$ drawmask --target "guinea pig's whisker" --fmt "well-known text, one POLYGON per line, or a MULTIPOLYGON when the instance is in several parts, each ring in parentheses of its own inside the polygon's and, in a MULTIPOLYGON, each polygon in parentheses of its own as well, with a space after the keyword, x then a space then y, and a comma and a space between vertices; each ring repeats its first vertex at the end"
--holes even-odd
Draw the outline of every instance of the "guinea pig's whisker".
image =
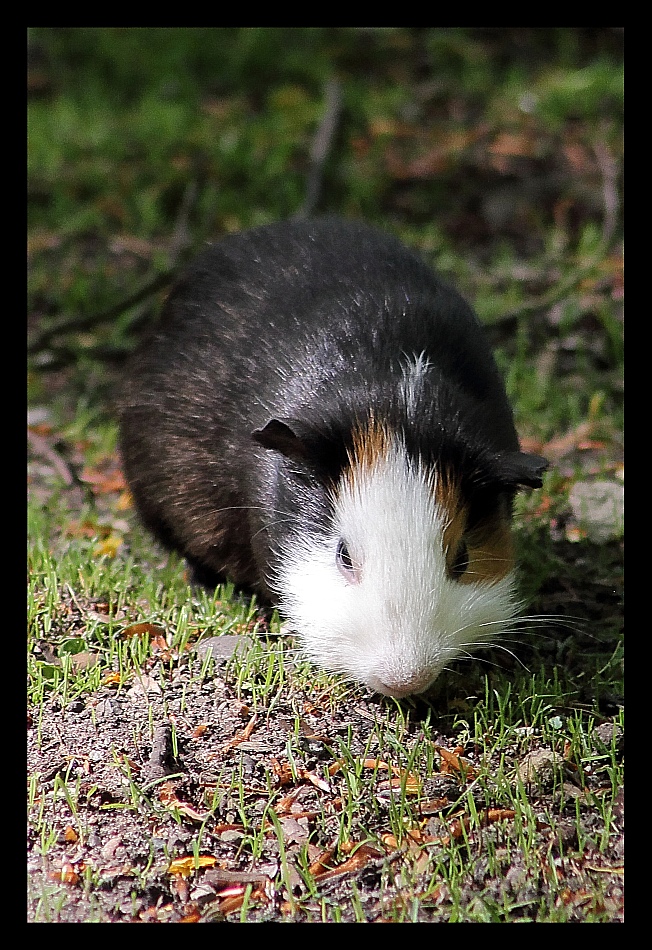
POLYGON ((257 531, 252 534, 252 540, 257 537, 261 534, 276 526, 286 524, 291 524, 291 520, 289 516, 284 517, 286 518, 280 518, 266 523, 257 531))

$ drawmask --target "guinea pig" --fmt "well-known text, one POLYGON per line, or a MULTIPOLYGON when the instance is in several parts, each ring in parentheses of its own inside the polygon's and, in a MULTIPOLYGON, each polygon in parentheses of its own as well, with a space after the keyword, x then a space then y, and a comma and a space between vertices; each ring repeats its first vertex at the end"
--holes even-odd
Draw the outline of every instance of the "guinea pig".
POLYGON ((505 389, 481 325, 466 301, 396 239, 356 221, 321 218, 265 225, 209 245, 188 268, 168 297, 160 321, 132 357, 119 397, 120 445, 127 479, 142 520, 165 545, 182 553, 201 582, 212 586, 227 579, 277 605, 314 663, 394 698, 425 692, 450 662, 509 630, 518 611, 511 530, 512 502, 519 487, 541 487, 546 460, 521 452, 505 389))

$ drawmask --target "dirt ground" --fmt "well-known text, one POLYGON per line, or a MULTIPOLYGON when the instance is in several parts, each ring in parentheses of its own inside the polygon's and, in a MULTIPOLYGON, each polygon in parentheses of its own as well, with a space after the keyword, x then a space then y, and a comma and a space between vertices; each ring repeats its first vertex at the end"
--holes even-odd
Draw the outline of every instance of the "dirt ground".
MULTIPOLYGON (((404 899, 407 880, 412 893, 426 890, 437 844, 399 846, 385 834, 392 792, 380 772, 374 812, 363 801, 349 831, 352 841, 374 833, 384 846, 364 844, 349 856, 332 857, 340 825, 339 804, 345 789, 337 772, 328 783, 318 777, 335 761, 338 739, 348 743, 352 757, 381 758, 375 723, 391 713, 383 700, 357 690, 343 703, 298 692, 291 686, 271 708, 256 716, 244 695, 238 696, 226 659, 235 647, 253 649, 253 639, 220 637, 221 657, 210 676, 200 676, 206 643, 177 662, 162 690, 158 666, 170 658, 153 655, 150 671, 125 692, 109 685, 62 708, 54 701, 30 711, 28 722, 28 774, 40 776, 40 822, 31 821, 28 836, 28 920, 150 922, 239 920, 244 900, 249 921, 321 921, 324 906, 340 908, 341 920, 355 920, 354 902, 369 921, 394 919, 396 903, 404 899), (259 853, 252 855, 244 823, 265 828, 259 853), (311 865, 319 890, 309 895, 299 871, 301 859, 311 865), (50 793, 60 776, 77 791, 76 803, 50 793), (56 830, 44 857, 36 826, 56 830), (193 845, 201 828, 202 867, 192 871, 193 845), (280 826, 274 827, 264 811, 273 796, 280 826), (288 768, 288 749, 294 750, 294 775, 288 768), (176 757, 171 745, 171 725, 177 734, 176 757), (298 709, 302 732, 295 734, 298 709), (358 818, 366 830, 358 836, 358 818)), ((586 877, 600 878, 604 914, 617 922, 623 915, 624 792, 619 793, 608 849, 602 851, 578 842, 577 813, 582 836, 593 842, 605 832, 604 823, 585 802, 585 793, 569 774, 562 787, 556 781, 539 788, 538 812, 558 815, 554 828, 542 821, 534 846, 554 857, 564 874, 570 919, 583 920, 592 903, 586 877)), ((463 885, 461 904, 471 914, 474 899, 523 908, 523 916, 546 897, 546 883, 509 842, 510 827, 488 822, 463 885)), ((427 777, 422 791, 424 832, 443 849, 452 824, 442 820, 442 803, 454 802, 469 780, 457 770, 440 770, 427 777)), ((419 906, 417 921, 454 920, 461 899, 450 894, 444 879, 419 906)), ((550 645, 558 652, 565 650, 568 662, 595 644, 593 637, 575 638, 550 645)), ((418 737, 426 709, 415 705, 408 718, 409 739, 418 737)), ((77 600, 69 605, 71 629, 83 619, 74 612, 87 606, 77 600)), ((600 739, 608 746, 613 740, 614 724, 605 721, 600 739)), ((444 749, 451 749, 454 739, 444 732, 433 739, 444 749)), ((467 762, 474 763, 474 748, 462 750, 467 762)), ((604 595, 597 584, 596 605, 604 595)), ((550 591, 551 604, 562 594, 550 591)))

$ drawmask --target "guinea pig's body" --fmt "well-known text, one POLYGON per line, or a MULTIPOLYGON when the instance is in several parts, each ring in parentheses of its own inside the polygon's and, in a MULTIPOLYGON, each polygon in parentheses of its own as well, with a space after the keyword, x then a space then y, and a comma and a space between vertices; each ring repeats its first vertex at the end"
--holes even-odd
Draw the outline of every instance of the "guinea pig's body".
POLYGON ((179 550, 206 584, 229 579, 279 605, 308 655, 317 663, 394 697, 425 691, 449 662, 507 629, 516 611, 510 524, 513 495, 520 485, 540 486, 545 460, 520 453, 509 402, 482 329, 469 306, 399 242, 362 224, 325 218, 260 227, 206 248, 169 296, 159 324, 133 357, 120 398, 121 446, 127 478, 143 520, 166 545, 179 550))

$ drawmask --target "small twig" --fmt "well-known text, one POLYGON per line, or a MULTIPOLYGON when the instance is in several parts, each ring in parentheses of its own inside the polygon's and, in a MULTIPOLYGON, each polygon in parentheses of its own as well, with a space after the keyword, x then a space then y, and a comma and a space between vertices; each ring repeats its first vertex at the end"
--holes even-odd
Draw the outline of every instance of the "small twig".
POLYGON ((85 330, 102 323, 112 320, 156 293, 172 282, 178 271, 179 266, 174 266, 166 272, 159 274, 130 296, 102 312, 89 314, 83 316, 67 317, 33 335, 27 346, 28 355, 37 353, 45 349, 52 339, 59 335, 73 331, 85 330))
POLYGON ((612 238, 616 228, 620 203, 617 188, 618 166, 605 142, 602 138, 593 144, 593 149, 602 175, 603 185, 603 195, 604 215, 602 231, 602 243, 606 249, 612 238))
POLYGON ((602 176, 603 205, 604 210, 600 243, 589 261, 580 269, 574 272, 539 297, 534 297, 512 310, 497 316, 486 323, 490 326, 501 325, 516 321, 519 317, 535 311, 548 309, 565 297, 570 290, 591 274, 595 267, 607 253, 617 227, 619 204, 617 188, 618 166, 603 139, 593 144, 593 148, 602 176))
POLYGON ((189 214, 197 194, 197 183, 193 180, 186 186, 170 241, 168 254, 169 266, 165 272, 156 275, 135 292, 102 312, 78 316, 66 317, 34 334, 28 342, 27 349, 28 354, 32 355, 46 349, 51 341, 58 336, 75 331, 82 331, 111 321, 154 295, 169 285, 175 280, 190 244, 188 229, 189 214))
POLYGON ((325 93, 325 111, 312 143, 310 151, 310 168, 306 183, 306 194, 302 207, 295 213, 294 218, 305 218, 314 213, 319 200, 323 179, 323 173, 326 162, 333 145, 342 109, 342 98, 340 82, 334 78, 327 82, 325 93))
POLYGON ((172 268, 177 263, 183 254, 191 245, 191 239, 188 227, 190 212, 196 200, 198 188, 196 180, 192 180, 186 185, 169 245, 169 263, 172 268))
POLYGON ((486 325, 492 327, 516 322, 518 318, 538 310, 545 310, 549 309, 566 296, 569 291, 593 271, 596 263, 602 258, 602 253, 591 260, 590 264, 577 271, 575 271, 540 296, 531 298, 515 308, 484 321, 486 325))
POLYGON ((603 193, 604 211, 601 240, 595 252, 584 266, 569 275, 545 293, 526 301, 514 309, 497 316, 486 323, 491 326, 514 322, 520 317, 537 310, 549 309, 565 297, 572 289, 593 272, 596 266, 608 252, 617 224, 619 205, 616 184, 618 167, 603 142, 594 144, 594 149, 603 175, 603 193))
POLYGON ((28 427, 28 440, 34 452, 47 460, 51 463, 67 486, 73 485, 74 479, 69 468, 61 457, 52 447, 45 438, 35 432, 28 427))
POLYGON ((171 774, 174 770, 171 763, 172 757, 172 729, 168 721, 156 726, 149 760, 145 769, 143 777, 146 784, 156 781, 171 774))

